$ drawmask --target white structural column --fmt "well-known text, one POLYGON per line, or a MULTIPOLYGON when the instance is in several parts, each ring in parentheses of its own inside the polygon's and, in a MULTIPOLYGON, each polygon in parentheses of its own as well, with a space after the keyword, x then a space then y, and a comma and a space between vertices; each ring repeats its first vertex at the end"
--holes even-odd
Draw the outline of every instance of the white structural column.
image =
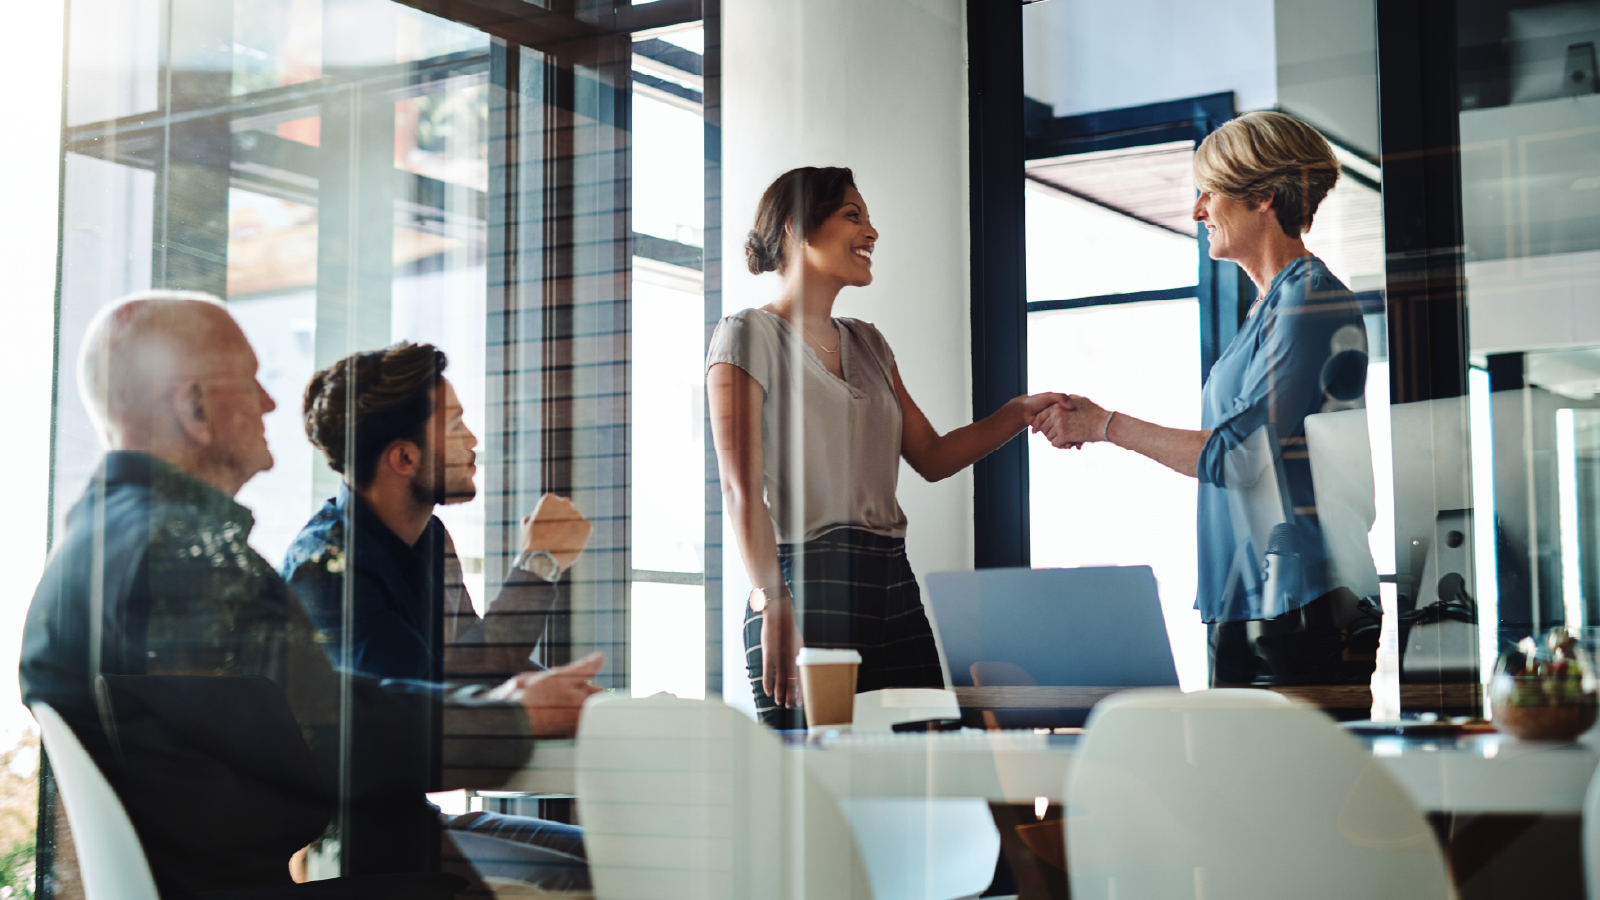
MULTIPOLYGON (((881 236, 874 260, 875 284, 843 292, 835 312, 875 323, 890 341, 908 390, 938 430, 945 431, 971 421, 968 249, 965 14, 962 0, 723 0, 723 158, 724 312, 770 303, 779 288, 776 275, 749 276, 742 249, 761 193, 776 176, 795 166, 851 166, 881 236)), ((971 567, 972 485, 969 471, 932 485, 903 465, 898 497, 911 523, 907 540, 911 563, 919 573, 971 567)), ((736 705, 750 706, 739 623, 750 584, 730 533, 725 538, 725 696, 736 705)))

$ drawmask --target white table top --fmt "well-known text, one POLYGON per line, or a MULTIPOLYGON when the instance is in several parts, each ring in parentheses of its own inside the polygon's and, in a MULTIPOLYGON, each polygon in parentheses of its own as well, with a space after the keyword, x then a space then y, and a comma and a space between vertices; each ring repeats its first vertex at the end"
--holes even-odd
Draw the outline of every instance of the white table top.
MULTIPOLYGON (((841 737, 788 747, 791 753, 802 754, 810 770, 838 797, 975 797, 1028 804, 1041 796, 1060 803, 1077 736, 1005 732, 964 731, 952 733, 841 737)), ((1600 741, 1593 735, 1571 744, 1524 742, 1493 734, 1455 739, 1380 737, 1360 738, 1424 810, 1463 813, 1517 813, 1578 814, 1600 759, 1600 741)), ((575 744, 571 741, 542 741, 531 766, 519 772, 505 788, 519 794, 571 795, 574 789, 575 744)))

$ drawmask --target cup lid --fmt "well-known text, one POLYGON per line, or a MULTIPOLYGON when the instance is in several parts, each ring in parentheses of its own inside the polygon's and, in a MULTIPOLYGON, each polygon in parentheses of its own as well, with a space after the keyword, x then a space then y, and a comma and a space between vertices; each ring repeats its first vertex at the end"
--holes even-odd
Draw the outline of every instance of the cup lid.
POLYGON ((861 663, 862 659, 858 651, 851 649, 836 649, 804 647, 800 649, 797 655, 797 665, 861 663))

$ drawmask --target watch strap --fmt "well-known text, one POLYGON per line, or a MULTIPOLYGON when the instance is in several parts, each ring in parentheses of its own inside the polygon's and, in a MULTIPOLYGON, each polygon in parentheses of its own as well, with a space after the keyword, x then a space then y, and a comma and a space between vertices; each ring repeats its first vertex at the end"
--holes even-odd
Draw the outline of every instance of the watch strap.
POLYGON ((562 574, 562 569, 554 555, 547 551, 539 550, 530 551, 525 549, 512 562, 513 568, 526 572, 547 582, 552 583, 556 582, 562 574))

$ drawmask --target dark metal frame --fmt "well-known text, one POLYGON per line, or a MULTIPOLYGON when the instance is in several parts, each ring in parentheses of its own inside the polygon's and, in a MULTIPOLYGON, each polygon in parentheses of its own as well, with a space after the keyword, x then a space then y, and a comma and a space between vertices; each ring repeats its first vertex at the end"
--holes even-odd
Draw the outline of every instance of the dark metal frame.
POLYGON ((1177 287, 1179 288, 1160 289, 1059 300, 1037 301, 1026 302, 1026 311, 1030 313, 1037 312, 1087 308, 1091 307, 1143 302, 1185 299, 1198 297, 1199 286, 1177 287))
MULTIPOLYGON (((1025 305, 1023 35, 1022 4, 1005 0, 968 0, 969 116, 971 279, 972 402, 974 419, 983 418, 1026 389, 1026 310, 1025 305)), ((974 562, 977 567, 1027 566, 1030 561, 1027 446, 1019 436, 974 465, 974 562)))
MULTIPOLYGON (((703 268, 704 314, 704 341, 708 351, 712 334, 722 315, 722 195, 721 22, 721 0, 701 0, 705 45, 703 61, 704 156, 705 154, 703 268)), ((703 433, 705 455, 703 560, 706 696, 724 695, 727 674, 723 672, 723 515, 720 472, 714 446, 708 408, 703 433)))
MULTIPOLYGON (((1396 405, 1466 398, 1468 375, 1459 127, 1460 106, 1456 0, 1387 0, 1376 5, 1376 26, 1386 283, 1388 348, 1391 402, 1396 405)), ((1430 589, 1428 585, 1403 586, 1416 580, 1428 541, 1437 541, 1437 509, 1470 495, 1469 471, 1445 468, 1438 458, 1466 458, 1465 448, 1434 448, 1437 441, 1460 440, 1466 411, 1444 403, 1430 411, 1434 433, 1395 434, 1393 450, 1395 484, 1434 485, 1427 502, 1405 499, 1415 492, 1397 492, 1394 520, 1401 614, 1425 602, 1418 595, 1430 589)), ((1435 679, 1421 678, 1415 672, 1404 675, 1412 683, 1436 684, 1439 692, 1431 699, 1406 708, 1478 715, 1478 704, 1463 704, 1444 688, 1446 680, 1477 682, 1477 673, 1439 673, 1435 679)), ((1514 598, 1501 595, 1501 621, 1518 606, 1514 598)))

